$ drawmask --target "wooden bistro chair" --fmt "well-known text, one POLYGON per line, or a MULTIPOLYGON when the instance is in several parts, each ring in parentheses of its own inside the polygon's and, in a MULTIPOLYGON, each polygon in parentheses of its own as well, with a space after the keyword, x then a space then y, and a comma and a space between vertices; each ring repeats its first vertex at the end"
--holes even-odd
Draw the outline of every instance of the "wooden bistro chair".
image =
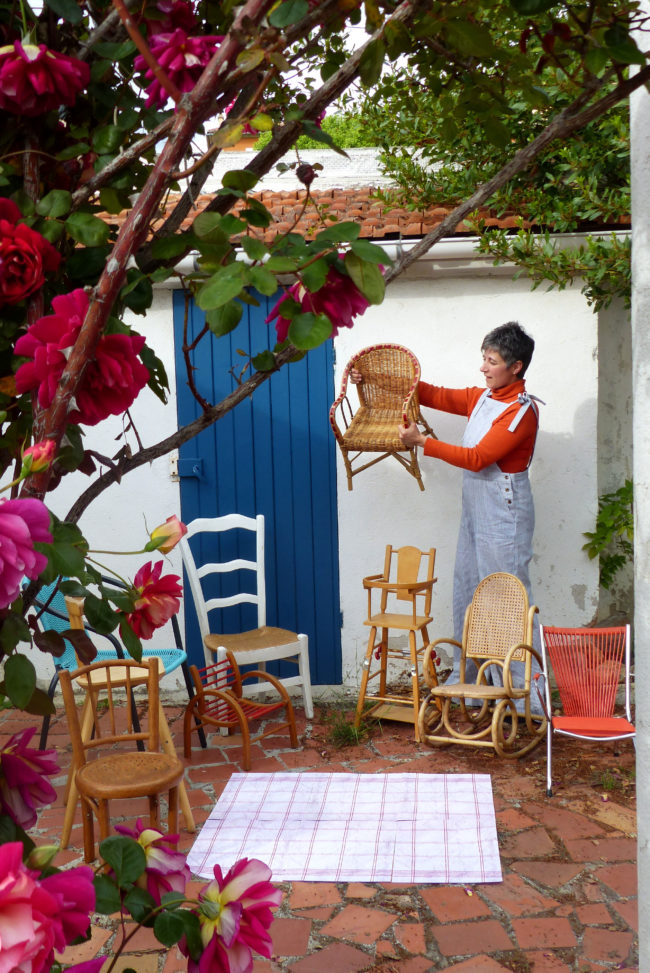
POLYGON ((74 780, 82 805, 84 860, 90 863, 95 857, 95 846, 93 816, 97 815, 101 841, 109 835, 110 827, 110 799, 148 798, 151 827, 159 828, 159 794, 168 793, 168 832, 177 833, 178 790, 184 775, 184 765, 178 757, 161 751, 159 715, 159 684, 158 659, 152 658, 139 663, 132 660, 103 661, 82 667, 73 672, 61 670, 60 680, 73 750, 74 780), (146 689, 146 726, 138 730, 134 727, 132 709, 123 703, 137 686, 146 689), (79 712, 73 688, 74 682, 85 691, 82 717, 79 712), (146 749, 140 752, 135 745, 142 740, 146 749))
MULTIPOLYGON (((431 605, 436 550, 432 548, 427 553, 409 545, 396 549, 387 544, 383 574, 366 577, 363 584, 368 593, 368 617, 364 624, 371 627, 363 667, 355 721, 358 728, 363 715, 414 723, 415 728, 415 740, 420 741, 418 718, 421 702, 420 671, 423 656, 429 645, 427 626, 432 622, 431 605), (401 693, 389 685, 388 660, 398 660, 409 665, 410 687, 401 693), (408 637, 408 646, 403 648, 389 645, 389 634, 391 630, 408 637), (373 592, 379 592, 379 611, 373 610, 373 592), (382 635, 377 642, 378 629, 382 635), (416 644, 418 635, 422 644, 416 644)), ((434 656, 429 655, 429 684, 437 685, 434 656)))
MULTIPOLYGON (((266 624, 266 605, 264 516, 248 517, 237 514, 229 514, 221 517, 196 519, 187 524, 187 533, 179 544, 193 599, 208 665, 221 660, 229 650, 240 666, 252 664, 265 671, 267 661, 281 660, 292 664, 298 671, 279 677, 285 688, 296 686, 302 690, 306 718, 310 719, 314 716, 307 635, 266 624), (258 627, 229 634, 215 632, 210 623, 210 613, 248 604, 253 605, 258 627), (243 531, 253 535, 255 550, 254 558, 228 557, 219 553, 221 539, 235 541, 237 532, 243 531), (198 562, 192 548, 203 555, 198 562), (239 579, 245 571, 246 582, 239 579)), ((264 683, 247 686, 247 694, 267 690, 264 683)))
POLYGON ((453 639, 437 639, 426 651, 424 665, 425 679, 431 671, 429 657, 441 643, 446 643, 460 648, 460 683, 432 685, 420 710, 419 721, 421 740, 430 745, 455 743, 494 749, 499 756, 511 758, 525 755, 541 742, 546 731, 546 718, 531 715, 530 702, 532 658, 536 658, 541 666, 542 660, 532 645, 533 619, 538 607, 529 605, 526 589, 518 578, 508 573, 494 573, 479 582, 465 616, 462 644, 453 639), (513 662, 524 662, 523 687, 513 686, 511 667, 513 662), (477 667, 476 679, 469 679, 468 661, 477 667), (488 684, 486 677, 490 671, 503 685, 488 684))
POLYGON ((362 349, 350 360, 345 369, 340 394, 329 410, 330 423, 344 461, 349 489, 351 491, 353 477, 362 471, 389 457, 394 457, 417 481, 422 491, 424 487, 419 466, 416 448, 403 445, 398 434, 398 426, 415 422, 429 435, 436 438, 431 428, 421 414, 417 391, 421 368, 416 357, 409 349, 397 344, 381 344, 362 349), (353 367, 363 375, 363 382, 357 385, 359 405, 355 413, 347 394, 349 375, 353 367), (379 453, 376 457, 359 465, 358 460, 366 453, 379 453))
POLYGON ((187 705, 184 718, 184 753, 186 758, 191 759, 191 733, 201 728, 210 727, 231 731, 238 728, 242 737, 242 766, 245 771, 251 770, 250 743, 288 729, 292 747, 298 748, 298 740, 292 703, 287 691, 280 681, 270 674, 260 670, 249 671, 242 675, 232 653, 226 651, 226 658, 205 668, 190 667, 195 690, 195 695, 187 705), (267 702, 243 697, 243 682, 251 677, 264 682, 275 698, 267 702), (255 721, 263 721, 284 710, 283 722, 263 725, 258 734, 251 738, 249 723, 255 721))
POLYGON ((540 627, 543 659, 543 672, 537 678, 544 678, 545 692, 542 701, 548 718, 547 737, 547 795, 552 797, 552 743, 554 734, 594 741, 613 741, 635 737, 635 727, 632 721, 630 699, 630 626, 604 628, 574 628, 540 627), (559 707, 552 702, 550 672, 551 668, 559 698, 559 707), (623 673, 623 701, 618 713, 616 707, 621 673, 623 673))

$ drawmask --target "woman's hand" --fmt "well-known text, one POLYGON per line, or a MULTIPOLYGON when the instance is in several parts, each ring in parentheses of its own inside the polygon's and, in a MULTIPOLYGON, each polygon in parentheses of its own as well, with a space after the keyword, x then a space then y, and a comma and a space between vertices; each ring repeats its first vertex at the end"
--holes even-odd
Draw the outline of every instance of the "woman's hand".
POLYGON ((350 369, 349 377, 353 384, 361 384, 363 381, 363 377, 360 371, 355 368, 350 369))
POLYGON ((417 425, 414 422, 407 426, 400 425, 398 428, 398 432, 401 442, 408 447, 417 446, 424 446, 427 438, 419 429, 417 425))

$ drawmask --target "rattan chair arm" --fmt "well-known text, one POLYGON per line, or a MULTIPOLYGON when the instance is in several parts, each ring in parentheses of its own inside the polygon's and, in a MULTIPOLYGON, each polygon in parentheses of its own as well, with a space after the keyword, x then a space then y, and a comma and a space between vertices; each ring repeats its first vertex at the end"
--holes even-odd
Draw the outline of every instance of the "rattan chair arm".
POLYGON ((241 679, 242 683, 246 680, 255 677, 271 684, 279 693, 284 701, 291 703, 289 694, 285 687, 278 678, 267 672, 260 670, 250 670, 241 674, 241 679))
POLYGON ((461 649, 462 651, 462 643, 450 637, 443 637, 435 640, 430 644, 430 648, 433 649, 437 646, 441 644, 447 644, 452 645, 461 649))
POLYGON ((529 644, 522 642, 514 645, 509 649, 503 661, 503 676, 504 688, 507 689, 508 694, 512 694, 514 688, 512 684, 512 678, 510 670, 511 663, 513 659, 514 654, 522 650, 531 654, 538 662, 542 670, 543 668, 543 662, 539 653, 529 644))

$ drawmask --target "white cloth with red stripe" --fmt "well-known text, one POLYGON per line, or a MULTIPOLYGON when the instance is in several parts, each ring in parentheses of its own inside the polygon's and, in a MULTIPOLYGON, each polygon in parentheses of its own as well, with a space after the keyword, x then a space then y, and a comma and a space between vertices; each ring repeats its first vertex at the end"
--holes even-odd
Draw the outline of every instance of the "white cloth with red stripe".
POLYGON ((215 863, 225 871, 241 858, 257 858, 270 866, 274 881, 383 882, 416 884, 437 883, 484 883, 502 881, 491 781, 489 775, 306 773, 233 773, 189 853, 188 862, 193 874, 211 880, 215 863))

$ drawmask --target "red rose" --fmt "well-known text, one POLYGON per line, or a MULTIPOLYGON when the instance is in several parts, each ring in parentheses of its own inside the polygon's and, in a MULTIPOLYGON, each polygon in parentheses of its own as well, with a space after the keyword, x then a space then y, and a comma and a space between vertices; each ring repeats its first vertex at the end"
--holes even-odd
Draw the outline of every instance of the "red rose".
MULTIPOLYGON (((96 347, 94 358, 86 367, 81 384, 75 395, 75 407, 68 413, 69 422, 94 425, 111 415, 120 415, 128 409, 149 379, 149 372, 138 356, 145 342, 144 337, 130 334, 102 335, 96 347)), ((40 407, 47 408, 53 400, 67 360, 67 354, 76 341, 88 309, 88 297, 82 288, 52 299, 54 314, 38 319, 16 343, 15 354, 33 359, 21 365, 16 374, 16 390, 18 394, 37 389, 40 407)))
POLYGON ((174 575, 161 576, 163 562, 159 561, 154 565, 149 561, 139 569, 134 579, 134 592, 137 598, 133 611, 127 614, 127 620, 137 636, 141 639, 150 639, 155 629, 162 626, 179 611, 182 588, 179 577, 174 575))
POLYGON ((36 116, 64 105, 73 105, 80 90, 86 86, 91 78, 89 65, 77 59, 51 50, 43 44, 37 46, 16 40, 13 44, 0 47, 0 109, 24 116, 36 116))
POLYGON ((62 256, 42 235, 25 224, 17 222, 21 216, 20 210, 12 200, 1 198, 0 203, 0 306, 19 302, 41 288, 44 283, 46 274, 57 270, 62 256))

